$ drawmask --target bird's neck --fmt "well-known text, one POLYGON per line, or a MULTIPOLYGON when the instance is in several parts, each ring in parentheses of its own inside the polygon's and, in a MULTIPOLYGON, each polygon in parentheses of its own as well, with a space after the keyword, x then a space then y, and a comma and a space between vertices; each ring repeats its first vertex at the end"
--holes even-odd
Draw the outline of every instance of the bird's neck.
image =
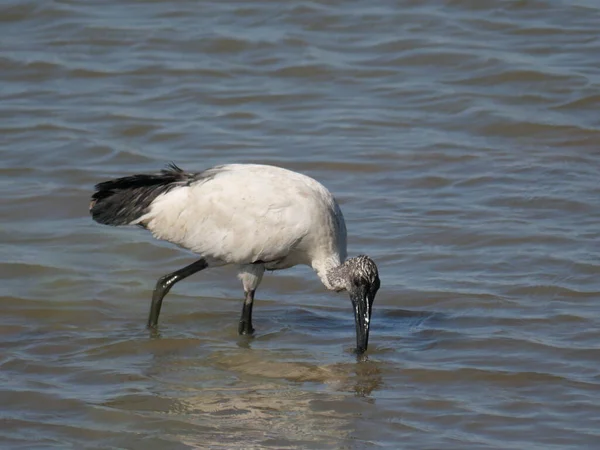
POLYGON ((336 291, 345 290, 347 287, 347 271, 344 263, 340 261, 339 257, 331 257, 317 262, 313 262, 313 268, 317 273, 320 279, 327 289, 336 291))

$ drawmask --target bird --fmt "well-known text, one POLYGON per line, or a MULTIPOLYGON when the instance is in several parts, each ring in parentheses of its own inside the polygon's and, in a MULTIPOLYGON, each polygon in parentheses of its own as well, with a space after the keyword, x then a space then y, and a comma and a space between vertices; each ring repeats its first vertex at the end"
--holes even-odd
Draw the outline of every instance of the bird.
POLYGON ((354 314, 356 333, 356 353, 361 354, 367 351, 373 303, 381 282, 377 266, 370 257, 363 255, 347 258, 347 233, 344 217, 337 201, 328 189, 309 176, 277 166, 256 164, 223 164, 197 172, 186 172, 173 163, 158 172, 138 174, 118 178, 96 184, 89 208, 93 220, 101 224, 113 226, 136 225, 150 231, 155 238, 167 241, 197 254, 198 260, 158 279, 153 292, 147 326, 151 329, 156 329, 164 297, 176 283, 204 269, 227 265, 236 265, 245 295, 237 331, 241 335, 253 334, 252 313, 255 294, 265 271, 281 270, 298 265, 307 265, 313 269, 326 289, 337 292, 346 291, 349 295, 354 314))

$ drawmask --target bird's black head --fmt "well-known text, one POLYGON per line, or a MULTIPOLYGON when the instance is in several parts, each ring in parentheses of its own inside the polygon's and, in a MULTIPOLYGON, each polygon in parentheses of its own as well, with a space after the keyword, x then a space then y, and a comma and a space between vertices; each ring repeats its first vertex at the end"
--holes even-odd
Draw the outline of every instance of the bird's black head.
POLYGON ((377 267, 374 261, 367 256, 361 255, 347 260, 345 264, 348 271, 347 275, 348 285, 347 289, 353 306, 356 326, 357 353, 361 354, 367 351, 371 319, 372 308, 375 296, 380 286, 380 281, 377 267))

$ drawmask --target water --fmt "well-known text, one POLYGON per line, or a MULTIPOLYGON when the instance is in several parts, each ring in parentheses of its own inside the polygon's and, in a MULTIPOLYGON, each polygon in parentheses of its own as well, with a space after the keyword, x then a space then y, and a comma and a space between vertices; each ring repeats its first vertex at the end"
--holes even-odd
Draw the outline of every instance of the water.
POLYGON ((599 170, 600 8, 595 1, 524 0, 520 1, 295 2, 89 1, 7 1, 0 6, 0 115, 2 250, 0 264, 0 447, 8 449, 375 448, 464 449, 595 449, 600 441, 599 170), (379 263, 382 287, 376 301, 368 360, 358 364, 352 352, 355 331, 348 296, 327 292, 307 267, 267 275, 256 296, 253 340, 236 336, 243 291, 230 268, 202 273, 178 284, 164 301, 159 338, 151 338, 144 327, 155 279, 192 261, 194 257, 135 229, 107 228, 92 222, 87 211, 94 184, 113 177, 161 169, 170 160, 191 171, 226 162, 272 163, 313 175, 337 194, 348 222, 350 254, 367 253, 379 263))

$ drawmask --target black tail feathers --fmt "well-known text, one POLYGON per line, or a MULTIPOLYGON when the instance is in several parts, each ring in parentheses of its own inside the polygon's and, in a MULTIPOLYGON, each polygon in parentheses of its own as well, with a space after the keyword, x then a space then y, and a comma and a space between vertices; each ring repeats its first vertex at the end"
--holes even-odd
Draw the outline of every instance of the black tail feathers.
POLYGON ((151 203, 160 195, 167 192, 177 186, 185 186, 194 180, 194 175, 185 172, 172 162, 158 174, 139 174, 120 178, 100 183, 95 186, 96 192, 91 196, 90 210, 93 220, 102 224, 116 226, 130 224, 146 213, 151 203))

